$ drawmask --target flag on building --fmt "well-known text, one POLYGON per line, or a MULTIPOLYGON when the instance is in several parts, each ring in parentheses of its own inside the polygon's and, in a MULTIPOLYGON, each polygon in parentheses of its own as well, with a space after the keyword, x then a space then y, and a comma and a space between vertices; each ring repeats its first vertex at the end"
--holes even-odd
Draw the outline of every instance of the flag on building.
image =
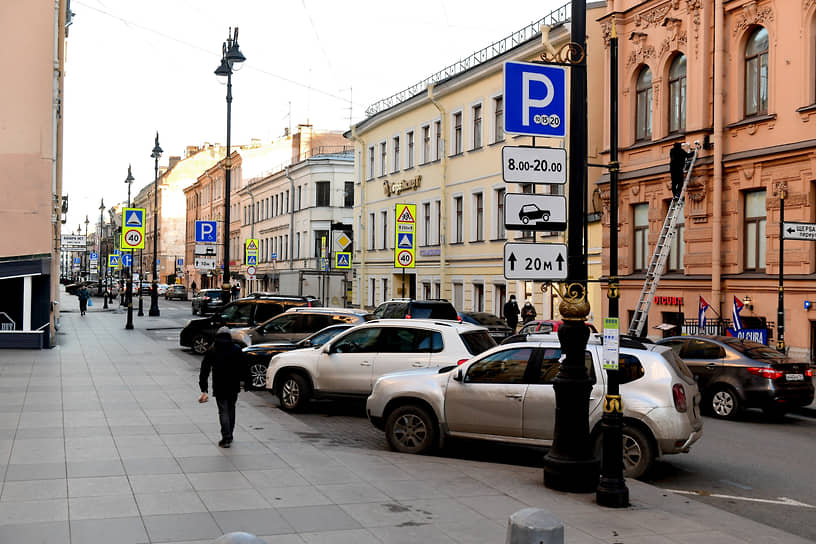
POLYGON ((733 298, 732 314, 733 328, 736 332, 743 328, 742 322, 740 317, 740 313, 745 305, 735 296, 733 298))
POLYGON ((705 334, 706 317, 705 314, 710 305, 701 297, 700 295, 699 299, 698 320, 698 334, 705 334))

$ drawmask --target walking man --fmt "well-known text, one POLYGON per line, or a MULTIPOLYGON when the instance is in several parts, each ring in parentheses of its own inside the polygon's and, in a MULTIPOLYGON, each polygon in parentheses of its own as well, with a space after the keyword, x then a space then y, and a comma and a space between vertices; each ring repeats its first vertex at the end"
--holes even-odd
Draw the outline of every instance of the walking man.
POLYGON ((521 316, 524 324, 525 324, 532 320, 536 318, 537 313, 534 307, 529 299, 525 303, 521 311, 521 316))
POLYGON ((193 294, 195 294, 197 288, 197 284, 196 284, 195 280, 193 280, 190 287, 193 294))
POLYGON ((509 327, 515 332, 518 323, 518 319, 520 311, 516 299, 515 295, 510 295, 509 300, 504 304, 503 313, 505 319, 509 327))
POLYGON ((201 364, 199 379, 201 394, 199 398, 199 403, 207 402, 208 378, 211 370, 213 376, 212 380, 213 384, 212 390, 218 407, 222 438, 217 444, 223 448, 229 448, 232 442, 236 416, 235 409, 241 381, 242 356, 240 348, 232 341, 230 330, 226 327, 222 327, 217 330, 213 347, 205 355, 201 364))
POLYGON ((79 290, 77 294, 79 301, 81 316, 83 316, 86 314, 88 302, 90 295, 87 287, 83 285, 79 290))

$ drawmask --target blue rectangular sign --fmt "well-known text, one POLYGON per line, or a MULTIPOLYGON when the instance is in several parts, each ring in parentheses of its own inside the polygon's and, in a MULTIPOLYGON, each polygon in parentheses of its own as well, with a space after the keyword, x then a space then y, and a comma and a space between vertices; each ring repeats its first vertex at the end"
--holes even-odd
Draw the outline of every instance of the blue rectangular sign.
POLYGON ((216 221, 202 221, 198 220, 195 225, 195 242, 217 242, 217 226, 216 221))
POLYGON ((176 262, 176 265, 179 267, 183 266, 184 259, 182 258, 178 258, 176 262))
POLYGON ((551 137, 566 137, 566 67, 520 62, 505 62, 504 67, 505 133, 551 137))

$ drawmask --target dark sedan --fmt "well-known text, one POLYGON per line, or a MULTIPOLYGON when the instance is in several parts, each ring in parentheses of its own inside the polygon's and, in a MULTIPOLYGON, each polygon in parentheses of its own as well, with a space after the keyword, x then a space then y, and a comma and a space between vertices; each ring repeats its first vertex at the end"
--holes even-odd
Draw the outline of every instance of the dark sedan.
POLYGON ((305 348, 312 348, 321 346, 338 334, 354 326, 349 323, 329 326, 297 342, 282 341, 253 345, 242 349, 247 368, 247 374, 245 380, 245 389, 265 389, 267 368, 271 358, 281 352, 305 348))
POLYGON ((459 312, 459 316, 462 321, 486 327, 490 336, 499 344, 505 339, 513 334, 514 331, 507 325, 506 321, 490 313, 484 312, 459 312))
POLYGON ((192 299, 192 313, 202 315, 219 313, 224 307, 224 303, 222 298, 223 292, 219 289, 202 289, 196 293, 192 299))
POLYGON ((813 371, 808 364, 791 362, 785 355, 766 345, 729 336, 684 336, 664 338, 656 343, 669 346, 684 360, 695 376, 703 396, 702 407, 718 418, 729 419, 736 417, 743 408, 757 407, 763 409, 769 415, 778 417, 794 407, 808 406, 814 399, 813 371))

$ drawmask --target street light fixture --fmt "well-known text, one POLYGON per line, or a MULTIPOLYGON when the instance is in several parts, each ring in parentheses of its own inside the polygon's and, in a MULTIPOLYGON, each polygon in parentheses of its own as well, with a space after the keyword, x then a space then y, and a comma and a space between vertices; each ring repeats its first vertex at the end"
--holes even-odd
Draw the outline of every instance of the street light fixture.
POLYGON ((231 78, 233 71, 239 70, 241 65, 246 59, 240 51, 238 43, 238 28, 236 27, 233 32, 231 27, 228 32, 228 37, 222 46, 222 58, 219 66, 214 72, 221 83, 226 82, 227 88, 226 100, 227 106, 227 121, 226 154, 224 162, 225 174, 225 184, 223 250, 222 298, 226 304, 230 299, 230 272, 229 268, 230 248, 230 188, 231 166, 231 114, 232 92, 231 78))
MULTIPOLYGON (((127 320, 125 328, 131 331, 134 327, 133 322, 133 305, 132 301, 133 275, 133 251, 130 249, 130 255, 129 276, 126 288, 127 290, 127 320)), ((128 209, 131 205, 131 184, 135 181, 131 171, 131 164, 128 167, 128 174, 125 181, 128 186, 128 209)), ((123 250, 121 259, 124 257, 124 250, 123 250)))
POLYGON ((99 293, 103 296, 104 300, 103 309, 108 309, 107 276, 107 259, 103 252, 103 243, 104 221, 103 213, 105 209, 104 202, 102 198, 99 209, 100 213, 100 224, 98 240, 98 260, 99 293), (102 270, 99 266, 104 266, 105 274, 103 278, 102 270))
POLYGON ((157 222, 158 174, 158 161, 163 151, 159 144, 159 136, 157 131, 156 133, 155 144, 150 157, 154 158, 154 198, 153 221, 153 255, 152 270, 151 305, 149 311, 149 316, 159 316, 160 312, 158 304, 157 265, 157 251, 159 235, 157 227, 157 222))
POLYGON ((86 213, 85 226, 85 267, 84 265, 85 271, 85 280, 88 281, 90 273, 89 269, 88 240, 88 229, 89 219, 86 213))

